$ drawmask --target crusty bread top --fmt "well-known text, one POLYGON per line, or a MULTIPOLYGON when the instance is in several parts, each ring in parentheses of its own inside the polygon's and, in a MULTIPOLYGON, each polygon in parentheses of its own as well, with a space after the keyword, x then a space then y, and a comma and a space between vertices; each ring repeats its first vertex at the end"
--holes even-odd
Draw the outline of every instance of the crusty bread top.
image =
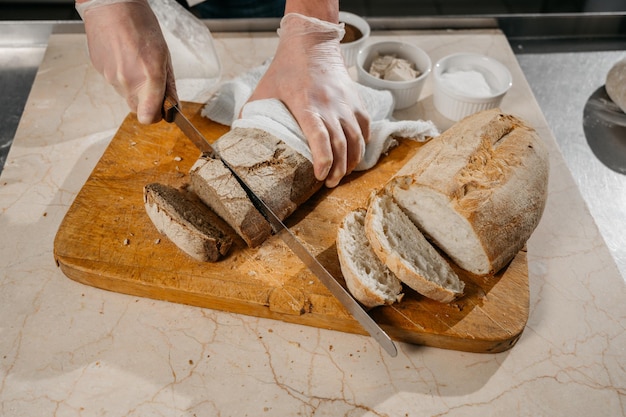
MULTIPOLYGON (((547 149, 534 130, 524 122, 514 116, 502 113, 499 109, 491 109, 469 116, 455 124, 439 136, 426 143, 413 158, 406 163, 397 173, 396 177, 407 175, 412 177, 416 180, 458 200, 462 200, 478 188, 491 191, 494 184, 501 183, 510 172, 525 162, 528 154, 537 154, 543 161, 547 156, 547 149)), ((474 205, 470 204, 467 208, 471 209, 474 205)))
POLYGON ((324 184, 315 178, 313 165, 310 161, 277 137, 263 130, 254 128, 235 128, 216 141, 216 147, 219 151, 222 158, 228 162, 246 182, 255 193, 260 196, 263 200, 281 220, 285 219, 303 203, 311 197, 324 184))

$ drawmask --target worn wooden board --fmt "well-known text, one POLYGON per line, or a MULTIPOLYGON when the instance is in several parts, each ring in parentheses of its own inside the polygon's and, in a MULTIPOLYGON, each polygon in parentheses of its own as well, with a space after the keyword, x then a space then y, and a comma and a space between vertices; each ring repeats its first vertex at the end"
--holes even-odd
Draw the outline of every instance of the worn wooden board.
MULTIPOLYGON (((237 241, 226 259, 217 263, 201 263, 190 258, 157 232, 144 210, 142 188, 148 182, 159 182, 176 186, 188 182, 188 171, 200 154, 175 126, 163 122, 150 126, 141 126, 133 115, 128 115, 73 203, 60 226, 54 242, 54 254, 59 266, 68 277, 82 283, 111 291, 347 332, 366 334, 360 325, 290 251, 279 238, 273 237, 258 248, 250 249, 241 241, 237 241)), ((443 304, 426 299, 408 289, 401 303, 370 310, 371 315, 395 340, 450 349, 477 352, 500 352, 512 347, 522 333, 528 317, 529 295, 526 253, 522 250, 508 267, 495 276, 475 277, 457 269, 466 286, 466 295, 452 304, 443 304)), ((417 142, 403 141, 371 171, 351 175, 338 187, 331 190, 323 189, 287 219, 286 223, 326 268, 344 285, 336 252, 335 239, 337 226, 347 212, 364 204, 371 190, 380 186, 404 164, 421 147, 417 142)), ((215 140, 229 129, 199 116, 200 104, 185 103, 184 111, 209 140, 215 140)))

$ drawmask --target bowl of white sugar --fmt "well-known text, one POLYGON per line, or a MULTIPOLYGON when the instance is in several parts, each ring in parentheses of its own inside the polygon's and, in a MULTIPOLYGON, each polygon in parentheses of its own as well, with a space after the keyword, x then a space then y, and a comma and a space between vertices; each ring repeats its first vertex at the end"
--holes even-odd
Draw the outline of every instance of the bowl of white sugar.
POLYGON ((382 90, 389 90, 394 97, 394 109, 403 109, 414 105, 418 100, 426 80, 431 71, 432 64, 428 54, 423 50, 414 44, 400 41, 378 41, 361 48, 357 56, 357 75, 359 83, 372 88, 382 90))
POLYGON ((470 53, 458 53, 444 57, 436 63, 433 70, 434 84, 433 98, 435 107, 441 114, 451 120, 456 121, 474 113, 499 106, 504 96, 512 85, 512 77, 510 72, 502 63, 485 55, 470 53))

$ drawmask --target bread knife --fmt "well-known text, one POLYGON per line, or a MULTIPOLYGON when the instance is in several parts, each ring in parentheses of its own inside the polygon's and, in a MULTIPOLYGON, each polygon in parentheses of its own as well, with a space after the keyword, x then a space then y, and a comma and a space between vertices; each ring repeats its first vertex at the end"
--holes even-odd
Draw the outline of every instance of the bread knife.
POLYGON ((175 123, 178 127, 194 144, 200 151, 214 159, 219 159, 230 171, 245 191, 257 210, 262 213, 270 224, 275 234, 279 236, 298 257, 317 277, 342 304, 371 336, 380 344, 391 357, 397 357, 397 349, 394 343, 384 330, 371 318, 363 308, 348 292, 308 250, 303 245, 293 233, 277 216, 260 197, 253 192, 250 187, 232 167, 228 162, 221 158, 218 152, 187 118, 181 111, 176 101, 166 96, 163 106, 163 119, 170 123, 175 123))

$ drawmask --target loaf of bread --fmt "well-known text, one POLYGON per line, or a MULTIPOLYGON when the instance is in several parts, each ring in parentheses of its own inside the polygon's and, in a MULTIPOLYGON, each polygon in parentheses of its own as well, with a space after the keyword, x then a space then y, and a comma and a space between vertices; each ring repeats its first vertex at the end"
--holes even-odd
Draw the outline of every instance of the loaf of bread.
MULTIPOLYGON (((369 245, 361 245, 360 252, 371 249, 382 263, 403 283, 425 296, 443 302, 449 302, 462 295, 464 284, 450 266, 451 260, 461 268, 478 275, 495 273, 508 264, 524 245, 538 224, 546 204, 549 166, 547 149, 534 130, 516 117, 504 114, 497 108, 469 116, 423 146, 410 161, 379 190, 370 197, 365 217, 364 229, 369 245)), ((359 241, 359 228, 342 226, 338 232, 337 247, 341 266, 349 290, 362 303, 371 302, 388 303, 392 298, 374 298, 361 287, 389 290, 393 281, 387 274, 379 273, 385 269, 367 256, 351 255, 357 259, 346 259, 350 254, 344 247, 352 240, 342 234, 354 233, 353 241, 359 241), (371 279, 379 279, 379 284, 371 283, 371 279)), ((346 217, 344 224, 352 222, 361 215, 353 212, 346 217)))
POLYGON ((349 213, 344 219, 338 230, 336 245, 342 273, 349 291, 360 302, 367 307, 375 307, 380 305, 391 304, 401 300, 403 296, 401 282, 395 275, 378 257, 373 250, 365 233, 365 223, 366 209, 358 209, 349 213))
POLYGON ((607 74, 605 88, 608 95, 615 104, 620 108, 622 112, 626 113, 626 57, 625 57, 615 63, 611 68, 607 74))
POLYGON ((449 302, 463 294, 464 284, 446 261, 426 239, 415 225, 393 200, 391 196, 384 192, 373 193, 370 198, 365 219, 365 232, 373 250, 381 261, 391 270, 400 281, 424 296, 442 302, 449 302))
MULTIPOLYGON (((252 128, 235 128, 218 140, 215 144, 221 156, 244 180, 250 187, 282 221, 294 212, 296 208, 312 196, 322 185, 314 176, 312 163, 278 138, 263 130, 252 128)), ((254 206, 236 179, 221 161, 207 157, 200 157, 190 171, 191 185, 194 192, 238 233, 250 247, 258 246, 271 235, 271 226, 254 206)))
POLYGON ((228 253, 233 242, 227 226, 220 218, 201 202, 185 191, 157 183, 152 183, 144 186, 144 204, 146 212, 157 230, 168 238, 180 249, 196 260, 203 261, 216 262, 228 253))
POLYGON ((522 248, 540 221, 547 200, 549 165, 547 148, 534 130, 521 120, 511 115, 504 114, 498 109, 491 109, 469 116, 423 146, 386 186, 395 201, 426 236, 461 268, 479 275, 495 273, 507 264, 522 248))

